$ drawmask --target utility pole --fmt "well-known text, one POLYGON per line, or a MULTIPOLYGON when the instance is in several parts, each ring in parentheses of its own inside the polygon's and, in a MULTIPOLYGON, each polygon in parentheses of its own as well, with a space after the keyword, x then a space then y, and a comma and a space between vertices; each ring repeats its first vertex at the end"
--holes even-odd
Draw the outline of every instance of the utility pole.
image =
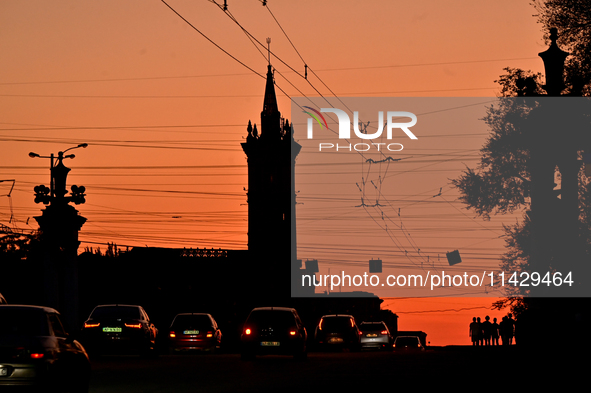
POLYGON ((35 187, 35 203, 42 203, 47 206, 42 211, 42 216, 34 217, 39 225, 43 257, 44 305, 57 309, 64 317, 64 322, 70 331, 75 331, 79 325, 79 300, 77 254, 79 244, 78 233, 82 226, 86 221, 70 203, 81 204, 85 203, 85 187, 73 185, 71 189, 71 195, 67 197, 66 180, 70 169, 63 164, 63 160, 67 158, 74 158, 74 154, 64 155, 67 151, 78 148, 86 148, 86 143, 59 152, 57 158, 52 154, 48 156, 42 156, 32 152, 28 154, 30 158, 50 158, 50 188, 40 185, 35 187))

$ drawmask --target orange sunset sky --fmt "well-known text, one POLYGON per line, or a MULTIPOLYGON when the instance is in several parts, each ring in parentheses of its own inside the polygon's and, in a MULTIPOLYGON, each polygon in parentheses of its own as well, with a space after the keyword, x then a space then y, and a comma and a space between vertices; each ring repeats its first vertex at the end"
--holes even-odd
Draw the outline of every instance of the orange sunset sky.
MULTIPOLYGON (((484 103, 500 94, 495 81, 507 66, 544 72, 538 53, 548 48, 533 8, 526 0, 473 1, 469 0, 331 1, 267 1, 268 7, 256 0, 227 0, 228 12, 221 10, 222 1, 170 0, 166 2, 192 24, 192 28, 160 0, 81 2, 77 0, 0 1, 0 180, 16 180, 10 199, 11 182, 0 182, 0 224, 26 230, 38 229, 34 218, 43 206, 34 204, 33 186, 49 183, 49 159, 28 158, 29 151, 45 156, 84 142, 90 146, 73 151, 77 158, 63 162, 72 169, 67 183, 86 186, 87 203, 76 207, 87 220, 80 233, 81 247, 105 248, 110 241, 122 248, 136 246, 247 249, 246 158, 239 144, 245 140, 248 121, 259 123, 265 84, 261 75, 266 73, 267 53, 242 28, 262 43, 271 36, 272 63, 278 90, 279 109, 285 118, 292 119, 290 97, 358 97, 480 97, 484 103), (307 81, 303 77, 305 63, 309 68, 307 81)), ((523 213, 483 221, 457 201, 458 194, 449 184, 466 166, 475 167, 487 132, 484 124, 467 129, 460 122, 422 139, 431 139, 390 170, 401 175, 390 179, 392 208, 403 210, 400 219, 409 235, 399 239, 417 263, 428 254, 430 262, 446 268, 445 252, 458 249, 463 257, 463 269, 498 268, 498 256, 503 252, 502 225, 514 223, 523 213)), ((297 213, 299 258, 318 258, 323 273, 333 266, 323 262, 318 242, 336 249, 349 247, 360 236, 384 235, 383 230, 355 206, 359 204, 359 190, 352 181, 342 195, 358 230, 330 232, 340 225, 333 214, 306 194, 323 169, 296 165, 297 213), (311 227, 322 230, 327 240, 317 240, 318 232, 304 232, 311 227)), ((425 330, 432 345, 469 344, 468 325, 473 316, 501 317, 508 312, 488 310, 495 297, 385 299, 384 305, 399 315, 399 330, 425 330)), ((381 258, 395 268, 399 260, 386 258, 391 241, 385 238, 375 253, 342 253, 348 262, 381 258)), ((296 141, 306 133, 295 124, 296 141)))

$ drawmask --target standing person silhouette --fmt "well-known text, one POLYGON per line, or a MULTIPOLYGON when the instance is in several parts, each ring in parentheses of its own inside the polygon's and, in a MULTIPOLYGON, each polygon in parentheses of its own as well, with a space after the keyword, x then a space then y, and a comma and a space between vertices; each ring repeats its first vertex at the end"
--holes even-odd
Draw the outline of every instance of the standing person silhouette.
POLYGON ((497 322, 497 318, 493 318, 493 322, 491 325, 491 331, 492 345, 494 345, 498 346, 499 344, 499 325, 497 322))
POLYGON ((509 345, 509 341, 508 324, 509 324, 507 316, 503 316, 501 321, 499 325, 499 331, 501 338, 502 344, 503 346, 508 345, 509 345))
POLYGON ((508 322, 507 325, 507 330, 509 345, 513 345, 514 330, 515 326, 515 321, 512 317, 512 315, 510 312, 507 317, 508 322))
POLYGON ((484 343, 484 345, 489 346, 491 345, 492 327, 492 325, 490 321, 490 317, 487 315, 484 322, 482 322, 482 331, 484 343))
POLYGON ((470 323, 469 328, 469 335, 471 338, 472 344, 473 346, 477 346, 479 345, 480 333, 480 324, 477 322, 476 317, 473 317, 473 322, 470 323))
POLYGON ((478 329, 478 341, 480 346, 484 345, 483 344, 483 334, 481 318, 479 317, 477 317, 478 329))

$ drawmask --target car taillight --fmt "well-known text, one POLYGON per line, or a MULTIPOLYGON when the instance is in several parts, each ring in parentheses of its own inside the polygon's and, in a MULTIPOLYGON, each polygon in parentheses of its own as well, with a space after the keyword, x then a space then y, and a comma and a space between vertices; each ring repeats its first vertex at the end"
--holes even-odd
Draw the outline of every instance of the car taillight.
POLYGON ((248 329, 245 329, 245 333, 246 335, 250 335, 252 332, 250 328, 246 328, 248 329))
POLYGON ((125 327, 132 328, 141 328, 142 326, 142 324, 141 323, 137 324, 130 324, 124 323, 125 327))
POLYGON ((359 335, 362 335, 364 333, 361 331, 359 331, 359 335))
POLYGON ((85 321, 84 328, 92 328, 100 326, 100 323, 86 323, 85 321))
POLYGON ((31 353, 30 356, 31 359, 42 359, 45 355, 44 353, 36 352, 35 353, 31 353))
POLYGON ((388 333, 388 331, 386 330, 384 330, 380 332, 380 334, 385 335, 389 334, 388 333))
POLYGON ((173 331, 172 330, 169 334, 170 338, 175 338, 176 336, 175 332, 173 331))
POLYGON ((213 332, 207 332, 206 337, 209 338, 213 337, 213 332))
POLYGON ((290 330, 289 333, 291 336, 295 336, 297 333, 298 332, 294 330, 290 330))

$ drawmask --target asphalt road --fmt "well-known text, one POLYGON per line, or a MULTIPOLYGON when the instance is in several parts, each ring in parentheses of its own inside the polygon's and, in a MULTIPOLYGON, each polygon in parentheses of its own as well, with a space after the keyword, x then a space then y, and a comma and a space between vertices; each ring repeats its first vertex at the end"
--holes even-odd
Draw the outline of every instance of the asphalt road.
POLYGON ((135 356, 107 356, 92 360, 91 393, 222 392, 321 392, 388 391, 415 387, 421 391, 432 389, 446 391, 450 388, 484 390, 529 389, 545 388, 556 382, 565 388, 585 379, 589 362, 580 357, 577 352, 549 352, 541 348, 537 350, 520 350, 516 347, 496 348, 446 347, 432 349, 422 353, 365 352, 357 353, 344 352, 310 353, 307 361, 296 361, 290 357, 274 356, 263 356, 249 362, 242 362, 238 354, 162 355, 156 358, 143 358, 135 356))

